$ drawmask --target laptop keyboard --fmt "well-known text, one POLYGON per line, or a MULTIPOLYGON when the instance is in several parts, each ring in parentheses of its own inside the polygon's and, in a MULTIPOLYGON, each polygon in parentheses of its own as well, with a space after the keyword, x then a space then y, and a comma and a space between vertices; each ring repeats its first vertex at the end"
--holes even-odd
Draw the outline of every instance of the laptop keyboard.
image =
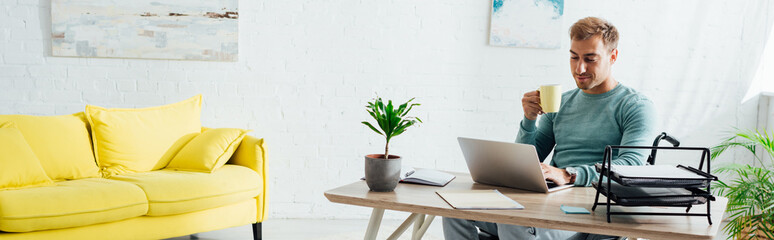
POLYGON ((546 180, 547 187, 550 189, 556 187, 560 186, 558 185, 552 181, 546 180))

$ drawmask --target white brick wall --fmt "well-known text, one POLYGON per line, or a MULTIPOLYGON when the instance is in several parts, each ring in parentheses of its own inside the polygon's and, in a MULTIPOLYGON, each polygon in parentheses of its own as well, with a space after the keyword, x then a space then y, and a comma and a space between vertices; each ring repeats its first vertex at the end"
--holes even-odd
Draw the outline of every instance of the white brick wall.
MULTIPOLYGON (((450 0, 315 1, 311 0, 240 1, 240 55, 237 63, 153 60, 50 57, 50 1, 0 0, 0 114, 66 114, 81 111, 86 104, 114 107, 145 107, 175 102, 200 93, 204 94, 203 124, 212 127, 241 127, 255 130, 252 135, 267 138, 270 179, 270 217, 365 218, 371 212, 366 209, 329 203, 322 194, 325 190, 351 182, 363 176, 363 155, 383 151, 383 140, 358 122, 369 119, 362 106, 378 92, 381 96, 402 101, 414 96, 422 105, 413 112, 427 122, 393 140, 392 152, 403 156, 408 165, 460 171, 466 170, 455 139, 459 135, 507 141, 514 139, 521 116, 520 96, 545 82, 559 82, 568 90, 574 86, 568 71, 568 37, 559 50, 545 50, 491 47, 487 45, 490 1, 450 0)), ((566 1, 564 29, 583 16, 594 15, 609 19, 621 29, 620 57, 614 69, 619 80, 648 94, 660 108, 662 129, 678 134, 686 145, 707 146, 717 142, 725 129, 755 127, 755 103, 738 103, 752 74, 771 20, 771 4, 765 1, 566 1)))

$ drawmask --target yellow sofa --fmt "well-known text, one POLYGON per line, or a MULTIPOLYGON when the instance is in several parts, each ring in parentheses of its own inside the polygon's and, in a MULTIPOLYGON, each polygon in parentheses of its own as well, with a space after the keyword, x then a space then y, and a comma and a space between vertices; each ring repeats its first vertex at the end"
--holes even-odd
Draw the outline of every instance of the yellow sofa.
MULTIPOLYGON (((37 186, 0 190, 0 240, 15 239, 160 239, 187 235, 249 224, 253 224, 253 239, 261 239, 261 224, 266 217, 266 159, 263 139, 245 136, 227 163, 211 173, 164 169, 142 172, 119 174, 102 177, 98 175, 73 179, 54 179, 51 183, 37 186)), ((46 126, 45 121, 36 125, 35 129, 57 128, 57 126, 46 126)), ((53 164, 44 162, 43 167, 50 176, 53 164)), ((0 115, 0 120, 12 118, 19 115, 0 115)), ((57 141, 72 141, 68 138, 57 141)), ((83 125, 89 126, 86 119, 83 125)), ((61 153, 68 154, 69 150, 61 153)))

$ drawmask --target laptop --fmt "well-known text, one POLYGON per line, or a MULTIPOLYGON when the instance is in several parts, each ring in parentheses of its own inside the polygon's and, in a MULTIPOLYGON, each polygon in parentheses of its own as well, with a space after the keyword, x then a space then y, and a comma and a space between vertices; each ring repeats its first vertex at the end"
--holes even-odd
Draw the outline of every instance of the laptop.
POLYGON ((476 182, 484 184, 508 187, 544 193, 547 193, 569 188, 573 186, 572 184, 564 185, 559 186, 552 182, 545 179, 535 147, 529 144, 524 144, 493 141, 469 138, 458 137, 458 140, 472 178, 476 182))

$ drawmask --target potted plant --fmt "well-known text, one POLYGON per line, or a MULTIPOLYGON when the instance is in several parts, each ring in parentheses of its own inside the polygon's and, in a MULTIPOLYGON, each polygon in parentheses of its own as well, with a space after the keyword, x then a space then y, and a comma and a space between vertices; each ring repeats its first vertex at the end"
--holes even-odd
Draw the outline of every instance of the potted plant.
POLYGON ((748 150, 753 154, 754 158, 761 166, 753 166, 749 164, 728 164, 717 169, 716 173, 732 173, 736 179, 727 182, 719 181, 714 186, 718 194, 728 198, 729 223, 724 227, 724 231, 729 234, 729 238, 740 239, 774 239, 774 139, 766 132, 737 130, 732 136, 712 148, 712 159, 723 153, 727 149, 740 147, 748 150), (765 161, 756 155, 756 147, 761 147, 769 157, 769 161, 765 161))
POLYGON ((372 191, 381 192, 388 192, 393 191, 400 179, 401 161, 401 157, 396 155, 389 155, 389 144, 392 138, 401 134, 409 127, 422 122, 420 118, 406 116, 414 106, 421 105, 417 103, 410 103, 415 99, 413 98, 402 104, 396 108, 390 99, 385 106, 383 99, 377 97, 366 106, 368 112, 376 121, 378 128, 366 121, 361 122, 375 132, 385 137, 386 141, 384 154, 372 154, 365 156, 365 175, 367 184, 372 191))

